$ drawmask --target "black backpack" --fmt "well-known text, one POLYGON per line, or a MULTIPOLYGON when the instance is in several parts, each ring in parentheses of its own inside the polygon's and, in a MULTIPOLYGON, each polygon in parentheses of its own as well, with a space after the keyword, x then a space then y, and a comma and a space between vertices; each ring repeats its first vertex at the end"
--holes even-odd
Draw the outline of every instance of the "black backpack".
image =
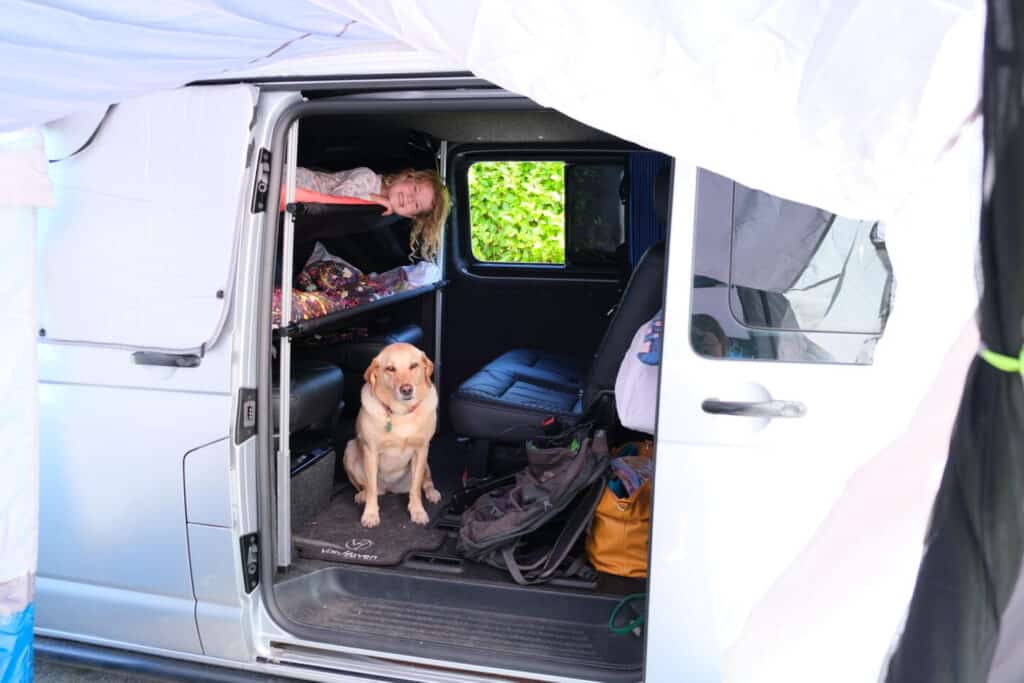
POLYGON ((588 527, 604 486, 609 454, 606 432, 602 428, 592 432, 589 425, 579 425, 560 437, 536 440, 525 445, 527 466, 516 474, 513 481, 481 495, 462 515, 458 549, 467 558, 507 570, 518 583, 524 585, 544 582, 559 576, 595 577, 594 572, 581 557, 570 558, 570 554, 588 527))

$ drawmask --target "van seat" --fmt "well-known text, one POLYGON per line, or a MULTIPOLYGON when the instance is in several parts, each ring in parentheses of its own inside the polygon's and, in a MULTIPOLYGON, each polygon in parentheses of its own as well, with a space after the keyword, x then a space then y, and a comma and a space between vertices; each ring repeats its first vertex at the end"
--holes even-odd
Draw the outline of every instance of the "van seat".
MULTIPOLYGON (((342 405, 342 400, 344 380, 342 371, 337 366, 323 361, 293 358, 292 365, 290 391, 290 432, 294 433, 306 429, 324 430, 332 428, 342 405)), ((276 434, 279 428, 280 384, 277 374, 278 363, 273 363, 274 371, 272 393, 274 429, 276 434)))
POLYGON ((644 253, 631 276, 595 355, 587 369, 568 358, 540 351, 520 349, 504 353, 464 382, 450 398, 451 419, 457 435, 497 441, 518 441, 540 436, 544 417, 553 416, 571 422, 600 396, 612 393, 619 366, 638 328, 653 317, 662 306, 665 253, 663 242, 657 242, 644 253))
POLYGON ((451 403, 451 418, 458 434, 465 436, 503 440, 517 440, 536 433, 541 422, 549 415, 570 418, 581 413, 581 386, 584 370, 582 364, 573 359, 542 351, 517 349, 505 353, 489 363, 460 386, 451 403))

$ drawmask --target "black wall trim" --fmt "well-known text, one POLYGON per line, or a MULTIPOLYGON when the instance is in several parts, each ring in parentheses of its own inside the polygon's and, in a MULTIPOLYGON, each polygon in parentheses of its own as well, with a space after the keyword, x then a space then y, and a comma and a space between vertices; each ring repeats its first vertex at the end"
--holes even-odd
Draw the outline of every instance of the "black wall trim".
POLYGON ((193 681, 219 683, 247 683, 251 682, 272 683, 292 683, 295 679, 269 675, 248 669, 242 670, 183 660, 169 658, 36 635, 33 648, 37 657, 51 661, 88 668, 137 674, 153 678, 174 681, 193 681))

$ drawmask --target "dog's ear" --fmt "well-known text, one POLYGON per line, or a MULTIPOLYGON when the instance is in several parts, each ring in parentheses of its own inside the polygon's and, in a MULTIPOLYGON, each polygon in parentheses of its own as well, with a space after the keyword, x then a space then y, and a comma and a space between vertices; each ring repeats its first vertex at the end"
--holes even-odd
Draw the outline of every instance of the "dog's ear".
POLYGON ((380 355, 374 358, 364 373, 363 377, 365 382, 375 389, 377 378, 377 373, 380 363, 380 355))
POLYGON ((433 387, 432 377, 434 369, 434 363, 428 358, 426 354, 421 352, 421 360, 424 366, 424 374, 427 385, 433 387))

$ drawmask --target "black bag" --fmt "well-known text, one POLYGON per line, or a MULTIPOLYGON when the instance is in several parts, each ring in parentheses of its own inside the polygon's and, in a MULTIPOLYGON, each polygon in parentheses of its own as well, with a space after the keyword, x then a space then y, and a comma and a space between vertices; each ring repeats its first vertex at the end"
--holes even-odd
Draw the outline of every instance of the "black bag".
POLYGON ((570 560, 568 569, 558 572, 588 527, 604 486, 609 456, 606 432, 599 429, 590 434, 589 425, 579 425, 566 435, 527 443, 526 448, 527 467, 516 474, 513 483, 481 495, 462 515, 458 551, 468 558, 508 570, 517 582, 523 585, 547 581, 560 575, 584 575, 586 571, 593 572, 580 557, 570 560))

